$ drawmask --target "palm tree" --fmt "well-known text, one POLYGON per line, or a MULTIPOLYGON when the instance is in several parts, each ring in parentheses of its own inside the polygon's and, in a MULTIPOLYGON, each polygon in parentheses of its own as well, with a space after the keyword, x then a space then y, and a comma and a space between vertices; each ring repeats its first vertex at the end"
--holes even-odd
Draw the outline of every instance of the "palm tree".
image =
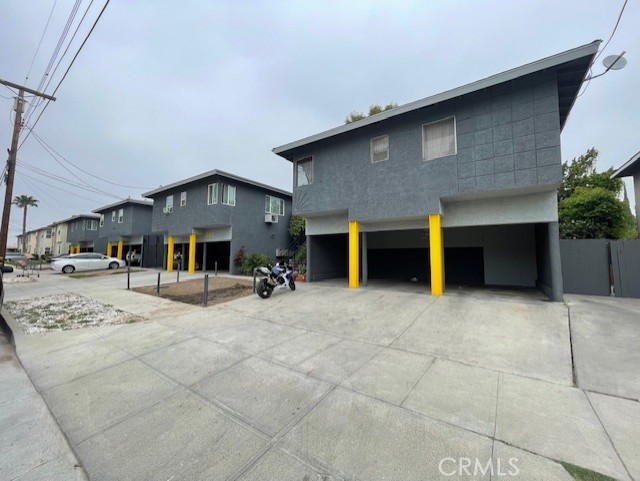
POLYGON ((23 209, 23 218, 22 241, 22 252, 25 253, 26 248, 26 236, 27 214, 27 209, 29 206, 36 207, 38 206, 38 200, 30 196, 25 195, 15 196, 12 203, 18 207, 23 209))

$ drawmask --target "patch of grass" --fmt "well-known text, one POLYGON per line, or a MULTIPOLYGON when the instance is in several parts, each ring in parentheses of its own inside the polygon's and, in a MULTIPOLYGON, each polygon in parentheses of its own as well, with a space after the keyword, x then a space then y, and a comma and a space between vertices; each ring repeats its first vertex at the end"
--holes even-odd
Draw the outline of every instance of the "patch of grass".
POLYGON ((575 480, 580 481, 616 481, 615 478, 610 477, 585 468, 580 467, 569 463, 563 462, 559 462, 575 480))

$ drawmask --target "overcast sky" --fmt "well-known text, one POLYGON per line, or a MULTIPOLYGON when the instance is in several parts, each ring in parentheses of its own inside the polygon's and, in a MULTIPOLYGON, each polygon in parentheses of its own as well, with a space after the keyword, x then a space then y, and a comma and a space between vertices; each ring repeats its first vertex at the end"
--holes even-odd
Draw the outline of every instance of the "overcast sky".
MULTIPOLYGON (((33 166, 78 183, 31 136, 20 150, 14 195, 27 194, 40 199, 40 207, 30 210, 28 228, 34 228, 114 202, 116 197, 139 197, 143 191, 212 169, 221 169, 291 191, 292 165, 270 152, 273 147, 340 125, 350 111, 366 111, 371 103, 406 103, 480 79, 610 35, 624 0, 438 1, 226 1, 112 0, 95 30, 34 131, 58 153, 85 170, 108 181, 142 188, 119 187, 88 176, 60 160, 82 180, 105 194, 90 192, 34 173, 33 166)), ((562 160, 572 159, 594 145, 600 152, 599 170, 621 165, 640 149, 639 135, 640 1, 629 0, 616 34, 602 57, 627 50, 628 67, 593 81, 576 103, 562 135, 562 160)), ((37 88, 75 2, 58 0, 29 78, 25 81, 54 0, 0 0, 0 78, 37 88)), ((82 27, 47 90, 52 91, 105 1, 95 0, 82 27)), ((0 85, 0 146, 9 147, 11 136, 11 92, 0 85)), ((9 244, 21 230, 21 210, 13 208, 9 244)), ((68 39, 90 2, 83 0, 68 39)), ((603 70, 599 60, 594 75, 603 70)))

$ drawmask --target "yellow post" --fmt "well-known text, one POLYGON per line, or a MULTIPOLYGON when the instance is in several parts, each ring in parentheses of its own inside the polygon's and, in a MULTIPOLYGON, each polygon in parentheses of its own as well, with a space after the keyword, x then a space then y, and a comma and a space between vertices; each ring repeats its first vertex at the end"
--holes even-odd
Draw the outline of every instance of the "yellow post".
POLYGON ((174 237, 172 236, 168 236, 167 257, 167 272, 172 272, 173 270, 174 245, 174 237))
POLYGON ((431 294, 435 296, 439 296, 443 294, 444 290, 444 272, 443 249, 441 218, 441 214, 429 214, 429 228, 430 250, 431 289, 431 294))
POLYGON ((77 245, 76 248, 76 254, 80 253, 81 252, 81 248, 80 245, 77 245))
POLYGON ((195 273, 196 255, 196 234, 192 233, 189 237, 189 248, 188 271, 190 273, 195 273))
POLYGON ((111 242, 107 242, 106 255, 110 257, 112 256, 112 244, 111 242))
POLYGON ((123 246, 124 248, 123 240, 119 240, 117 246, 117 258, 121 260, 123 259, 123 246))
POLYGON ((359 225, 357 221, 349 221, 348 231, 349 245, 349 288, 359 288, 359 225))

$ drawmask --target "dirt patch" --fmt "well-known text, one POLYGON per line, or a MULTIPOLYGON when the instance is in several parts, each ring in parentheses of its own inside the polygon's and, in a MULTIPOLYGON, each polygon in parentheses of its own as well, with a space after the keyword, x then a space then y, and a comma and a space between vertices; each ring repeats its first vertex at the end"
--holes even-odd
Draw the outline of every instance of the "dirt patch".
MULTIPOLYGON (((239 298, 247 296, 253 293, 253 281, 223 277, 209 277, 209 291, 208 306, 227 302, 239 298)), ((166 298, 175 301, 196 305, 202 305, 204 288, 204 279, 184 281, 178 283, 164 284, 160 286, 160 297, 166 298)), ((133 289, 137 292, 157 296, 156 286, 147 286, 133 289)))

